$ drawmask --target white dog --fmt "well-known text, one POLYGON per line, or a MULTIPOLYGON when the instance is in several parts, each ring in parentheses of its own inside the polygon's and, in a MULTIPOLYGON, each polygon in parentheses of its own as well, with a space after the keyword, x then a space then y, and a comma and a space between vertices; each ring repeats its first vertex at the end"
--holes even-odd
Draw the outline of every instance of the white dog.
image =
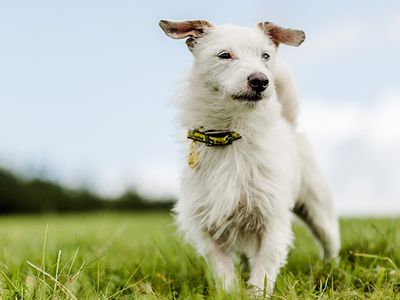
POLYGON ((168 36, 177 39, 187 38, 186 43, 195 58, 193 68, 179 97, 181 123, 188 132, 190 146, 188 150, 188 163, 183 173, 180 196, 175 208, 177 222, 187 239, 212 265, 216 277, 226 290, 232 290, 238 283, 234 265, 233 254, 242 253, 249 259, 251 275, 248 283, 261 291, 267 286, 267 293, 271 294, 280 268, 286 261, 288 249, 292 241, 291 214, 292 210, 307 223, 320 242, 327 258, 336 257, 340 246, 338 221, 334 211, 329 189, 315 162, 306 140, 296 129, 297 97, 291 75, 283 63, 275 58, 279 43, 298 47, 305 38, 304 32, 280 27, 268 22, 260 23, 255 28, 246 28, 229 25, 216 25, 200 20, 179 22, 162 20, 159 24, 168 36))

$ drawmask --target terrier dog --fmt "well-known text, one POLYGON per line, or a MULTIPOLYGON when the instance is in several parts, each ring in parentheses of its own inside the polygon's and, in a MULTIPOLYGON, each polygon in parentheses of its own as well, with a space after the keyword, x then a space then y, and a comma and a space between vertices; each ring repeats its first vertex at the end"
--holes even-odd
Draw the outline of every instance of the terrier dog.
POLYGON ((338 253, 340 244, 338 220, 334 211, 329 188, 314 159, 306 138, 296 130, 297 96, 292 77, 286 65, 275 56, 280 43, 297 47, 306 39, 303 31, 284 28, 269 22, 263 22, 252 28, 247 28, 230 25, 214 25, 205 20, 184 21, 180 22, 163 20, 158 24, 168 36, 175 39, 186 39, 186 43, 194 58, 194 65, 177 99, 180 109, 180 120, 183 127, 188 130, 188 162, 183 172, 179 199, 174 209, 178 226, 187 239, 212 266, 216 279, 228 292, 239 285, 233 259, 235 254, 245 255, 248 259, 251 272, 248 284, 259 291, 271 294, 280 268, 286 261, 289 247, 292 241, 291 212, 297 214, 310 228, 322 246, 326 258, 334 258, 338 253))

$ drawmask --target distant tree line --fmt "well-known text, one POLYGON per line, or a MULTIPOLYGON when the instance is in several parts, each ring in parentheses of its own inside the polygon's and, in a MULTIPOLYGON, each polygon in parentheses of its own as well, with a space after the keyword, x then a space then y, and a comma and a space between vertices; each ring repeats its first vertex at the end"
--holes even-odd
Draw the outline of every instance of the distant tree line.
POLYGON ((107 198, 96 195, 87 190, 74 190, 68 189, 56 183, 38 178, 29 180, 24 180, 4 169, 0 169, 0 214, 23 213, 60 212, 92 211, 101 210, 166 210, 172 207, 174 199, 161 199, 157 201, 146 199, 133 191, 129 191, 117 198, 107 198))

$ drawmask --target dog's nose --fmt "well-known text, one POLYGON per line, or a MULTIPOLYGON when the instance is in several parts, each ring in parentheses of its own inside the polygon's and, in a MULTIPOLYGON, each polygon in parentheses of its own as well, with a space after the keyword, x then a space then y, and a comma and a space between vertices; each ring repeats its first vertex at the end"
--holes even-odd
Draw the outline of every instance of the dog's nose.
POLYGON ((255 91, 259 93, 265 90, 267 87, 269 83, 268 77, 263 73, 259 72, 251 74, 248 78, 247 78, 249 86, 255 91))

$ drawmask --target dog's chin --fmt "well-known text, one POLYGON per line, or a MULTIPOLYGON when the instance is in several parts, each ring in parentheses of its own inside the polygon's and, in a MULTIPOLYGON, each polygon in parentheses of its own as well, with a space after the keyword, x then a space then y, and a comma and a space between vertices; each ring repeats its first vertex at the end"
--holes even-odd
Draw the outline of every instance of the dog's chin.
POLYGON ((265 98, 266 97, 262 94, 264 93, 243 93, 239 94, 231 95, 231 98, 235 101, 236 101, 250 105, 255 105, 265 98))

